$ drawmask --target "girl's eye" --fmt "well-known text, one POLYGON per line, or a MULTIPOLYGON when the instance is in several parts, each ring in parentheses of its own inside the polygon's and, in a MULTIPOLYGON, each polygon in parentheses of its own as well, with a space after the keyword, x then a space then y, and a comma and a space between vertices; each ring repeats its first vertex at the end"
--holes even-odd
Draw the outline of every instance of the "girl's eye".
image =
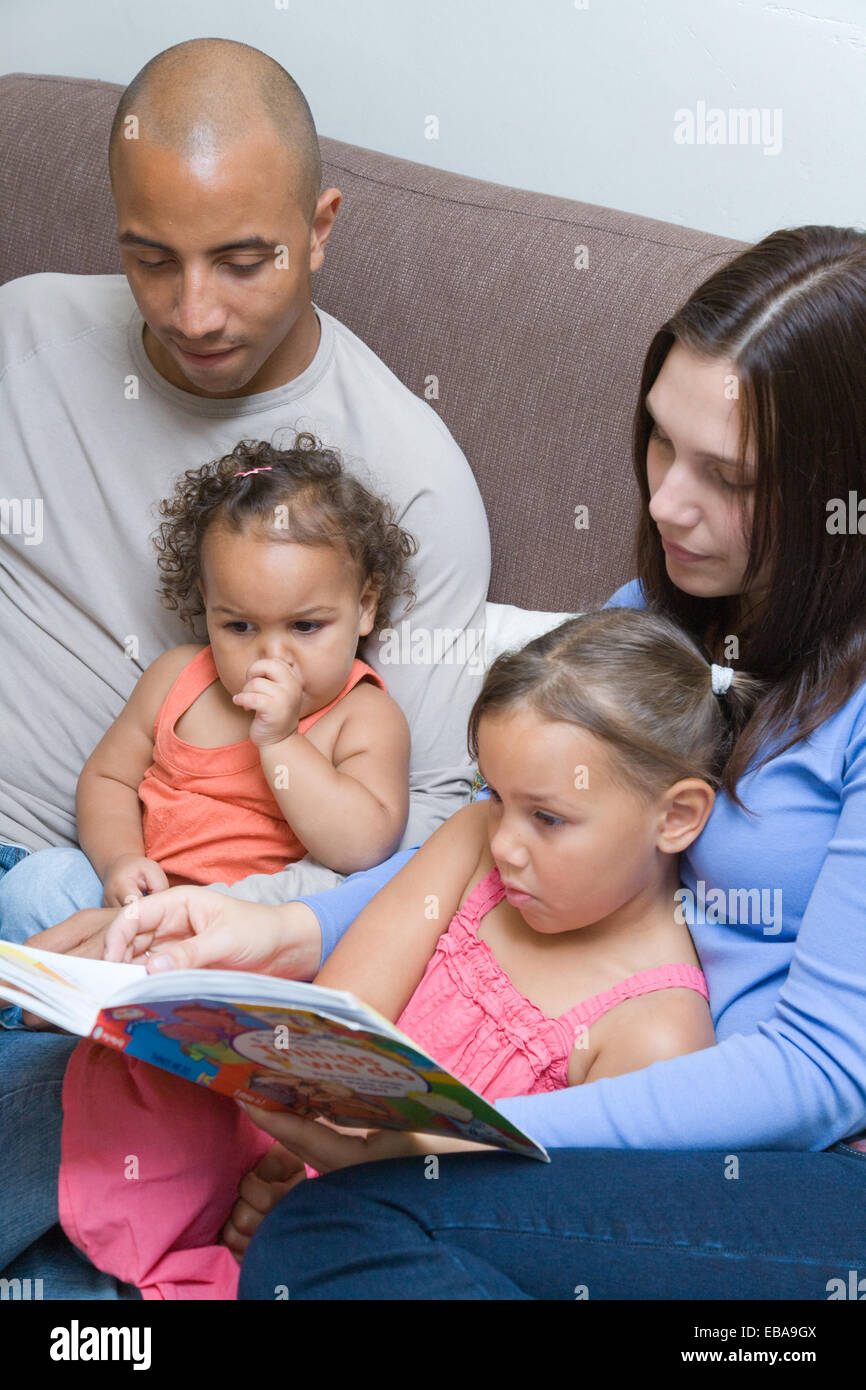
POLYGON ((313 632, 318 631, 322 626, 321 622, 316 622, 312 620, 300 620, 294 625, 297 629, 302 630, 302 635, 308 635, 313 632))
POLYGON ((563 819, 538 810, 535 814, 545 825, 553 827, 562 825, 564 823, 563 819))
POLYGON ((244 633, 249 630, 251 625, 245 622, 239 620, 230 622, 225 625, 228 630, 238 633, 244 633))

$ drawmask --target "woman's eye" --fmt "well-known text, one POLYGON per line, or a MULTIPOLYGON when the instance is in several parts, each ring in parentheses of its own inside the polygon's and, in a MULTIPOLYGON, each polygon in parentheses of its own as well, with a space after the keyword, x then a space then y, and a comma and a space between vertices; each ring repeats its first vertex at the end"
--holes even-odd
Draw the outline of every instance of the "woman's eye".
POLYGON ((668 446, 671 442, 661 431, 657 423, 653 422, 650 434, 651 439, 662 445, 668 446))
POLYGON ((136 258, 138 264, 145 269, 157 269, 170 263, 166 260, 162 260, 155 262, 146 261, 139 258, 136 258))
POLYGON ((730 483, 722 474, 717 472, 716 476, 719 484, 723 490, 731 492, 746 491, 751 489, 756 485, 753 483, 730 483))

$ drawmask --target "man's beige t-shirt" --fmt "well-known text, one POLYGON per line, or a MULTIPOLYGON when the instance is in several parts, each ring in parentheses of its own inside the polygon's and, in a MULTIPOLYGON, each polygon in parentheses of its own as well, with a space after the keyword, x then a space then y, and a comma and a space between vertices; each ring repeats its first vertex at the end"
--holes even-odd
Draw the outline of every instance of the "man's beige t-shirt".
POLYGON ((467 717, 483 675, 484 609, 490 566, 489 537, 483 503, 467 460, 430 405, 411 393, 367 346, 338 321, 317 307, 322 336, 314 359, 299 377, 279 388, 229 401, 205 398, 177 389, 156 372, 142 346, 143 321, 124 277, 37 274, 0 286, 0 841, 37 847, 75 844, 74 793, 81 766, 129 696, 140 673, 165 649, 190 639, 190 632, 158 602, 156 560, 150 537, 159 520, 154 503, 171 492, 177 474, 228 453, 244 437, 287 446, 301 428, 340 450, 345 466, 395 506, 398 521, 420 542, 413 564, 418 598, 410 612, 392 615, 393 635, 365 640, 358 654, 378 671, 406 715, 412 734, 410 819, 401 847, 420 843, 468 798, 471 769, 466 747, 467 717))

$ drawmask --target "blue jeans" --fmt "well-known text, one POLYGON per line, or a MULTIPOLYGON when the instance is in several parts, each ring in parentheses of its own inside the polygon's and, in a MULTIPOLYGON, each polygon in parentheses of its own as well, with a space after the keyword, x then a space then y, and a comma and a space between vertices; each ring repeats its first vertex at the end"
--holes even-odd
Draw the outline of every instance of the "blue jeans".
POLYGON ((4 843, 0 843, 0 881, 6 873, 22 859, 31 852, 21 846, 4 843))
MULTIPOLYGON (((31 853, 22 850, 18 859, 9 864, 0 877, 0 940, 20 944, 33 935, 64 920, 78 909, 102 906, 102 885, 86 856, 80 850, 72 848, 50 848, 31 853)), ((15 1004, 0 1008, 0 1028, 21 1028, 21 1010, 15 1004)), ((14 852, 11 846, 0 846, 0 857, 5 849, 10 860, 14 852)))
POLYGON ((3 1161, 0 1165, 0 1277, 42 1279, 42 1296, 47 1300, 74 1299, 140 1299, 140 1291, 95 1268, 68 1240, 58 1222, 58 1185, 62 1116, 62 1085, 67 1062, 79 1039, 55 1033, 21 1031, 0 1034, 0 1133, 3 1137, 3 1161))
POLYGON ((730 1153, 555 1148, 549 1166, 501 1153, 439 1156, 439 1178, 426 1178, 424 1158, 388 1160, 352 1167, 300 1184, 265 1218, 250 1244, 241 1269, 239 1298, 249 1300, 534 1300, 827 1300, 829 1280, 866 1276, 866 1156, 841 1143, 822 1153, 744 1151, 738 1155, 739 1176, 730 1178, 730 1153))
MULTIPOLYGON (((17 1005, 0 1009, 0 1024, 11 1032, 0 1032, 0 1132, 3 1136, 3 1162, 0 1166, 0 1273, 3 1277, 41 1279, 43 1298, 52 1300, 76 1298, 109 1300, 141 1298, 138 1290, 95 1268, 69 1241, 58 1222, 57 1194, 62 1120, 62 1086, 66 1065, 78 1039, 55 1033, 23 1031, 17 1005)), ((102 886, 85 855, 77 849, 58 848, 32 852, 0 844, 0 939, 19 943, 83 907, 102 905, 102 886)))

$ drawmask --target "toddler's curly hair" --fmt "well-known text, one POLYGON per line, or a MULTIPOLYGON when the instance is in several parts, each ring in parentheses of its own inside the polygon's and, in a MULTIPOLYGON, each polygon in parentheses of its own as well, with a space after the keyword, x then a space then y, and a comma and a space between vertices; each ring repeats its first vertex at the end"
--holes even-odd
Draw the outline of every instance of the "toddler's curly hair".
POLYGON ((265 441, 242 440, 228 455, 182 474, 172 496, 159 502, 159 513, 166 518, 153 536, 161 578, 159 589, 162 602, 190 624, 205 611, 197 585, 201 572, 201 547, 206 530, 216 522, 236 532, 251 526, 262 527, 273 540, 288 540, 304 545, 327 545, 343 549, 357 568, 361 585, 372 578, 379 590, 373 633, 388 627, 393 605, 400 595, 408 598, 410 607, 415 598, 414 582, 406 561, 419 549, 415 538, 396 523, 392 506, 344 470, 338 450, 324 447, 312 433, 301 432, 290 448, 280 449, 265 441))

